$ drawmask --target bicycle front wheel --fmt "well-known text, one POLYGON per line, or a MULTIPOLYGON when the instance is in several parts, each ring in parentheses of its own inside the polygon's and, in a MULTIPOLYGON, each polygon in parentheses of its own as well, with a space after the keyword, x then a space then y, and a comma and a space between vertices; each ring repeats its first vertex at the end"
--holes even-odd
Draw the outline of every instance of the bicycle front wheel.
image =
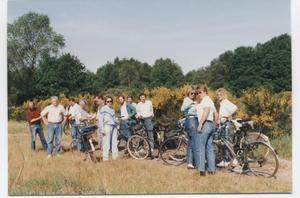
POLYGON ((150 154, 150 145, 148 141, 143 137, 139 135, 133 135, 128 139, 127 144, 127 148, 128 152, 132 158, 139 160, 142 160, 147 158, 150 154))
POLYGON ((246 159, 248 167, 251 172, 257 176, 269 177, 273 177, 276 175, 278 168, 279 165, 278 158, 273 148, 271 147, 267 144, 263 142, 253 142, 248 145, 246 155, 247 159, 246 159))
POLYGON ((183 164, 186 160, 187 147, 187 143, 185 139, 179 136, 177 136, 169 138, 163 142, 160 148, 160 156, 163 161, 168 164, 177 166, 183 164))

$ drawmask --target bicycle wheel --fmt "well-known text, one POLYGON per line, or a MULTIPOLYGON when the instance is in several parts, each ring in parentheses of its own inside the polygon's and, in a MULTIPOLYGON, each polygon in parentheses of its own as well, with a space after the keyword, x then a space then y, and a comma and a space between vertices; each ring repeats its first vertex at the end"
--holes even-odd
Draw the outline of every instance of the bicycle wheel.
POLYGON ((139 160, 142 160, 147 158, 150 154, 150 145, 146 138, 143 137, 139 135, 133 135, 128 139, 127 144, 127 148, 128 152, 132 158, 139 160))
POLYGON ((278 168, 279 165, 278 158, 273 148, 271 147, 267 144, 263 142, 254 142, 249 144, 247 148, 246 155, 247 159, 246 159, 248 167, 251 172, 257 176, 272 177, 276 175, 278 168))
POLYGON ((226 161, 231 163, 231 166, 233 166, 232 162, 233 162, 234 157, 232 153, 228 147, 224 142, 221 142, 221 140, 215 140, 213 143, 213 147, 215 155, 215 161, 216 165, 220 163, 222 161, 226 160, 226 161))
POLYGON ((171 137, 164 141, 161 146, 160 149, 160 156, 163 161, 168 164, 177 166, 182 164, 185 163, 186 159, 187 147, 187 143, 185 139, 179 136, 174 136, 176 137, 171 137))

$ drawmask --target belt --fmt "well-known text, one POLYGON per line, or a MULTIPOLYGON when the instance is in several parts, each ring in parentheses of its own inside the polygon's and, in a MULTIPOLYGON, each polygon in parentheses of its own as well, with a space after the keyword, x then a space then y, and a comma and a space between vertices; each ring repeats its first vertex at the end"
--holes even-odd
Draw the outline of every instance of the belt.
POLYGON ((186 118, 197 118, 197 116, 192 115, 190 116, 186 116, 186 118))
POLYGON ((57 122, 49 122, 48 120, 48 123, 53 124, 61 124, 62 122, 63 121, 57 122))

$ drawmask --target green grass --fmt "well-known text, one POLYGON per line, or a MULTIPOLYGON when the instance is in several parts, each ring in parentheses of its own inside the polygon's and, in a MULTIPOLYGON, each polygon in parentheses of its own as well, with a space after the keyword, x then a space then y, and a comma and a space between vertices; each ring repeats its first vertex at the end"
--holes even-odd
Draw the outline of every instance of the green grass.
POLYGON ((286 159, 292 159, 292 136, 288 135, 285 135, 285 136, 275 139, 271 140, 271 143, 274 148, 279 156, 280 157, 286 159))

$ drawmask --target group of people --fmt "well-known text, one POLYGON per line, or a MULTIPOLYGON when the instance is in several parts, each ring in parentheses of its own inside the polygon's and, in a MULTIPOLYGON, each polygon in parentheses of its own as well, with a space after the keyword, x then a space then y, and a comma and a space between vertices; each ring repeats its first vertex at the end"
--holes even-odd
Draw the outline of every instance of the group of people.
MULTIPOLYGON (((146 95, 143 92, 139 97, 139 104, 133 102, 132 97, 128 96, 127 99, 122 95, 118 97, 119 103, 119 107, 116 113, 113 107, 113 98, 109 96, 105 98, 101 95, 96 96, 94 100, 97 107, 95 113, 88 114, 87 109, 87 101, 83 99, 76 103, 75 98, 70 98, 68 107, 65 109, 63 105, 59 104, 57 96, 51 96, 51 104, 46 107, 41 111, 35 106, 32 100, 28 104, 27 121, 28 121, 31 134, 31 149, 35 150, 36 135, 39 135, 43 147, 47 152, 47 158, 51 158, 54 152, 59 157, 61 150, 62 126, 67 121, 70 123, 72 140, 76 139, 79 131, 78 126, 90 120, 96 120, 98 128, 97 135, 100 148, 102 152, 103 161, 109 160, 109 151, 111 150, 113 160, 118 157, 118 148, 117 121, 120 121, 120 133, 126 142, 130 136, 130 127, 136 124, 139 119, 144 125, 150 144, 151 150, 154 150, 153 126, 153 120, 154 115, 152 102, 146 99, 146 95), (42 120, 48 127, 48 137, 46 142, 41 124, 42 120), (55 149, 52 148, 55 141, 55 149)), ((206 85, 200 85, 196 86, 190 86, 187 91, 181 109, 186 119, 185 125, 188 138, 187 153, 187 169, 198 169, 201 176, 206 176, 206 168, 208 174, 215 174, 215 156, 213 148, 213 136, 215 129, 219 124, 223 124, 227 126, 222 132, 224 137, 228 136, 228 130, 233 113, 237 110, 237 106, 227 99, 226 89, 222 88, 218 89, 216 92, 220 107, 218 112, 214 103, 208 95, 208 91, 206 85)), ((229 156, 228 151, 224 148, 223 155, 223 160, 216 166, 225 167, 229 165, 229 156)), ((82 151, 82 145, 79 141, 76 146, 79 151, 82 151)))
POLYGON ((116 113, 113 107, 113 98, 109 96, 104 98, 101 94, 95 97, 94 101, 97 106, 96 112, 89 114, 87 111, 87 101, 83 99, 76 103, 74 98, 69 98, 69 104, 66 109, 60 103, 59 105, 58 97, 54 96, 51 97, 51 104, 47 106, 41 111, 35 107, 33 101, 29 101, 28 105, 27 118, 31 135, 31 147, 34 152, 35 148, 36 142, 36 137, 38 134, 44 149, 47 150, 47 158, 51 158, 54 152, 58 156, 60 156, 61 149, 62 127, 67 122, 70 124, 72 141, 76 142, 76 148, 80 151, 82 151, 82 142, 78 141, 74 141, 78 136, 80 126, 92 120, 96 120, 98 128, 97 132, 99 145, 102 152, 103 161, 109 160, 109 152, 111 149, 112 155, 112 159, 116 159, 118 156, 118 150, 117 146, 118 142, 117 125, 118 120, 120 123, 120 131, 123 138, 127 141, 130 136, 130 127, 135 125, 136 121, 140 119, 146 130, 152 151, 154 149, 153 126, 152 118, 154 117, 153 106, 151 101, 146 99, 146 94, 142 93, 139 97, 139 103, 137 104, 132 101, 132 97, 128 95, 127 100, 123 95, 119 96, 119 107, 118 112, 120 116, 116 117, 116 113), (46 142, 41 123, 42 120, 48 127, 48 137, 46 142), (53 144, 55 141, 55 149, 53 149, 53 144))
MULTIPOLYGON (((196 86, 190 86, 187 91, 181 107, 181 110, 184 114, 186 118, 185 123, 186 131, 188 136, 187 155, 187 169, 193 169, 198 168, 201 177, 206 175, 206 168, 208 174, 215 174, 215 155, 213 147, 213 135, 219 124, 227 125, 221 133, 225 138, 228 137, 228 130, 230 126, 230 120, 238 107, 227 99, 226 89, 222 88, 217 89, 216 93, 220 106, 218 111, 217 111, 213 101, 208 95, 208 90, 206 85, 200 85, 196 86)), ((229 155, 227 150, 223 147, 223 160, 216 166, 225 167, 229 165, 229 155)))

